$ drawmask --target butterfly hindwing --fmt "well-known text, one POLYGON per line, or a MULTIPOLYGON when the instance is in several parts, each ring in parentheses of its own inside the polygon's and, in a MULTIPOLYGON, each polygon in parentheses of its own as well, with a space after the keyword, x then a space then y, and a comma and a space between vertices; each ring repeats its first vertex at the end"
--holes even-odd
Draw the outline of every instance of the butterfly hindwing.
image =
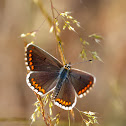
POLYGON ((32 71, 28 73, 26 80, 29 87, 38 94, 42 96, 48 93, 54 89, 56 85, 56 79, 58 75, 58 73, 50 72, 46 71, 48 72, 43 71, 45 72, 41 71, 42 72, 38 71, 40 72, 32 72, 32 71))
POLYGON ((76 104, 77 98, 76 98, 74 89, 72 85, 68 79, 66 79, 63 83, 59 92, 57 96, 54 100, 54 104, 65 110, 71 110, 76 104))
POLYGON ((76 92, 77 96, 81 98, 82 97, 86 95, 86 92, 87 94, 95 82, 96 80, 96 78, 92 75, 84 71, 83 71, 76 69, 72 69, 71 68, 69 77, 72 84, 76 92))
POLYGON ((55 58, 44 50, 33 44, 29 43, 25 48, 25 63, 27 66, 27 70, 34 71, 56 71, 60 70, 60 69, 62 66, 62 64, 55 58))

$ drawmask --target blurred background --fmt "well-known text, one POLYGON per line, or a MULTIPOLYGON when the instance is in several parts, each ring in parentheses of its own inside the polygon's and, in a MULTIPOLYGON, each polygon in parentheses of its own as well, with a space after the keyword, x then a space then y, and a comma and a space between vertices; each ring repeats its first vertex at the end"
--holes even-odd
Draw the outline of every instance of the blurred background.
MULTIPOLYGON (((80 22, 83 29, 75 28, 76 31, 85 39, 89 42, 92 51, 97 51, 98 54, 104 62, 104 63, 97 61, 93 61, 93 65, 87 62, 82 64, 76 65, 74 67, 91 73, 95 75, 97 79, 96 85, 94 87, 87 96, 81 99, 78 99, 76 106, 79 110, 96 112, 98 117, 98 121, 101 126, 125 126, 126 120, 126 113, 125 115, 126 107, 126 67, 125 69, 126 61, 126 6, 126 1, 124 0, 70 0, 53 0, 54 7, 60 12, 68 11, 73 13, 70 14, 80 22), (99 44, 95 43, 93 39, 87 39, 87 36, 94 33, 104 36, 104 40, 99 44)), ((57 48, 55 36, 49 32, 50 27, 47 21, 41 12, 39 7, 31 0, 0 0, 0 68, 0 126, 29 126, 30 124, 29 119, 35 108, 32 104, 36 101, 36 97, 31 89, 27 85, 25 80, 26 76, 26 68, 24 62, 24 41, 20 38, 20 34, 30 32, 37 29, 42 23, 45 20, 38 33, 35 39, 35 44, 39 46, 47 51, 60 60, 59 52, 57 48)), ((79 56, 82 49, 81 43, 79 40, 78 35, 71 31, 67 30, 61 32, 61 38, 64 43, 64 54, 68 62, 75 63, 83 61, 79 56)), ((61 125, 67 126, 68 124, 67 112, 62 110, 57 107, 53 108, 54 113, 61 111, 61 121, 67 122, 61 125)), ((50 5, 50 0, 42 0, 44 8, 52 17, 50 5)), ((78 112, 74 109, 75 115, 75 120, 71 119, 71 126, 77 122, 83 122, 78 112)), ((32 124, 35 125, 44 125, 40 119, 40 122, 32 124)), ((63 26, 63 22, 61 19, 60 25, 63 26)))

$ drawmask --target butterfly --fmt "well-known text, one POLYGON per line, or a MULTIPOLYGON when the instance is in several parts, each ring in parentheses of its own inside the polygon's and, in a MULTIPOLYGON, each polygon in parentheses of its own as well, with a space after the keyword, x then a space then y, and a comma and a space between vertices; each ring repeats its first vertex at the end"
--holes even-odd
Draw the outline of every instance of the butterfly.
POLYGON ((65 110, 70 110, 75 106, 77 101, 77 97, 81 98, 86 95, 89 91, 96 81, 96 79, 92 74, 88 73, 87 72, 72 68, 70 64, 63 65, 60 61, 44 50, 33 44, 30 43, 26 45, 25 50, 25 63, 26 67, 29 72, 27 75, 26 80, 28 86, 35 92, 41 96, 44 96, 53 91, 53 98, 54 104, 61 108, 65 110))

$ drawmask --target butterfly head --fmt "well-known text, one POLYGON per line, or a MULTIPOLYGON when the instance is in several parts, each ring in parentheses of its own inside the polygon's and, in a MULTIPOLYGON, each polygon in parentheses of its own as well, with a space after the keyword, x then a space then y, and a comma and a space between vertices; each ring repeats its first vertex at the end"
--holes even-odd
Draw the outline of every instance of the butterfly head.
POLYGON ((70 70, 71 68, 70 62, 69 64, 65 64, 64 67, 65 69, 70 70))

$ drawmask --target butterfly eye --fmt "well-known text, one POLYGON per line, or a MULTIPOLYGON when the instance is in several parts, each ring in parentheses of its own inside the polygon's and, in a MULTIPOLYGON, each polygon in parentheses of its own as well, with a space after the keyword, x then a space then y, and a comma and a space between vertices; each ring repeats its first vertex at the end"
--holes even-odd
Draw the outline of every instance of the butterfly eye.
POLYGON ((65 64, 64 67, 67 68, 67 64, 65 64))

